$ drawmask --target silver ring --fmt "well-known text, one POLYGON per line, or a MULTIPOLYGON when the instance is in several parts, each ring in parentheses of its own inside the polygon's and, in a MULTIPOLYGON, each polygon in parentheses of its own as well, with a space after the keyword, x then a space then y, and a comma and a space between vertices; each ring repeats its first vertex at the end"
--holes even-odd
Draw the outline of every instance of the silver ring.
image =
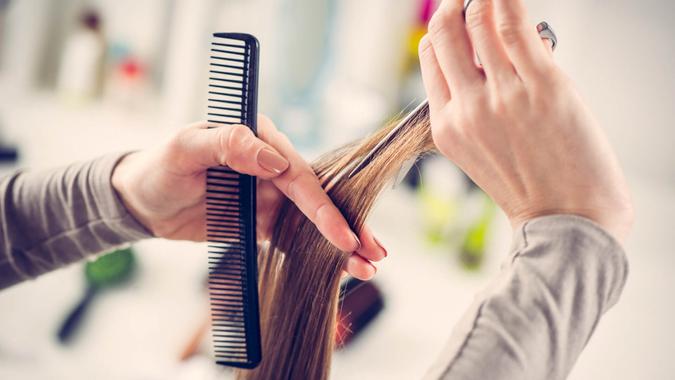
POLYGON ((557 37, 555 33, 551 27, 547 22, 540 22, 537 26, 537 30, 539 34, 542 39, 547 39, 551 41, 552 49, 554 50, 558 44, 557 37))
MULTIPOLYGON (((537 26, 537 30, 541 38, 551 41, 552 49, 554 51, 558 43, 556 34, 548 23, 542 20, 537 26)), ((465 0, 464 13, 466 14, 468 8, 473 1, 474 0, 465 0)))

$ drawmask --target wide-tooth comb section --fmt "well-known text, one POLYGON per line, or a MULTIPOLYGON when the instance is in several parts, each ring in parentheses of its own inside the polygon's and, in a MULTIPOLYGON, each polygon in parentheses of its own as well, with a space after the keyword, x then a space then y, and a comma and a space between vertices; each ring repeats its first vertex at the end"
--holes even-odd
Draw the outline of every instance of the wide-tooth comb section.
MULTIPOLYGON (((209 285, 215 358, 218 364, 246 368, 254 368, 261 361, 261 350, 257 288, 257 248, 255 232, 255 177, 240 174, 227 167, 214 167, 207 171, 206 215, 209 256, 209 285)), ((208 121, 220 125, 243 124, 248 126, 256 133, 258 44, 253 36, 242 34, 215 34, 210 50, 208 105, 208 121)))

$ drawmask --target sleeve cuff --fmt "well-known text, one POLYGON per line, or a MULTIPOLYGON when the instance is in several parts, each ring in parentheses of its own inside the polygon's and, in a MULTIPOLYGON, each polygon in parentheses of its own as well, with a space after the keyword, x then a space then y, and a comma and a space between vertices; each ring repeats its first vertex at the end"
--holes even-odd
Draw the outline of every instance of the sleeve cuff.
POLYGON ((113 172, 118 163, 131 152, 126 152, 106 155, 96 160, 93 170, 92 187, 95 199, 100 207, 101 218, 110 229, 125 241, 131 242, 144 239, 153 238, 153 234, 134 217, 126 208, 121 198, 114 188, 111 181, 113 172))
MULTIPOLYGON (((629 265, 626 254, 622 246, 613 236, 600 226, 591 220, 580 216, 568 214, 559 214, 534 218, 524 223, 515 233, 512 252, 509 261, 513 262, 520 257, 535 257, 541 252, 548 252, 552 251, 539 249, 551 245, 551 237, 556 235, 559 239, 556 244, 567 248, 554 250, 567 255, 562 260, 571 268, 578 267, 595 268, 593 272, 602 278, 605 299, 603 311, 608 310, 617 302, 624 288, 629 270, 629 265)), ((586 272, 581 268, 580 273, 586 272)))

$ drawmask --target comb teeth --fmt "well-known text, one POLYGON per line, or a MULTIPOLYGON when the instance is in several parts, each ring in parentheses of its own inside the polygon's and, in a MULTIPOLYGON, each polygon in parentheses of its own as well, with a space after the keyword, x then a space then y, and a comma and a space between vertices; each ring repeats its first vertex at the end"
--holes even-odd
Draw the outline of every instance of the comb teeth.
MULTIPOLYGON (((211 304, 212 326, 215 358, 218 364, 245 368, 255 368, 261 359, 256 267, 257 263, 257 248, 255 232, 255 177, 240 174, 227 167, 214 167, 207 170, 206 205, 207 235, 209 254, 209 291, 211 304)), ((257 80, 258 44, 253 36, 242 34, 220 34, 215 34, 210 51, 208 106, 208 121, 220 125, 243 124, 249 126, 255 133, 257 80)))

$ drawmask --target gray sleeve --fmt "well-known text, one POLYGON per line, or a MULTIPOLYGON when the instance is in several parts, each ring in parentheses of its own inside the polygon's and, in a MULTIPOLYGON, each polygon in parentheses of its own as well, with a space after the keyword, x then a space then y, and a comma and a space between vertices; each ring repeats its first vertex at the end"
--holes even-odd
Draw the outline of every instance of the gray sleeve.
POLYGON ((566 215, 557 215, 534 219, 526 223, 516 234, 513 252, 504 264, 497 278, 480 294, 455 329, 449 343, 427 378, 452 380, 467 379, 542 379, 553 380, 566 378, 577 358, 587 343, 602 315, 617 302, 626 280, 628 265, 623 248, 607 233, 588 219, 566 215))
POLYGON ((0 179, 0 289, 37 276, 96 253, 111 249, 121 244, 151 237, 150 233, 128 213, 112 186, 111 177, 114 167, 124 155, 116 154, 59 169, 41 172, 18 172, 0 179))

